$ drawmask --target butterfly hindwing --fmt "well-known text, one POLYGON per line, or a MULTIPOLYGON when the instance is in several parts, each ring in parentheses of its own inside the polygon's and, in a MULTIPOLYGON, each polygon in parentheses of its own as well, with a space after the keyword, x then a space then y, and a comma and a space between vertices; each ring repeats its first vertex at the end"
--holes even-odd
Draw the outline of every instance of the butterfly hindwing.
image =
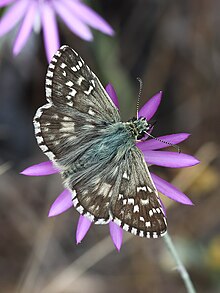
POLYGON ((140 151, 134 146, 127 155, 125 161, 122 165, 123 172, 122 173, 121 184, 119 188, 118 196, 113 200, 111 208, 113 216, 113 221, 125 230, 142 237, 156 238, 165 234, 167 227, 165 215, 160 203, 160 200, 156 189, 151 178, 148 168, 140 151))

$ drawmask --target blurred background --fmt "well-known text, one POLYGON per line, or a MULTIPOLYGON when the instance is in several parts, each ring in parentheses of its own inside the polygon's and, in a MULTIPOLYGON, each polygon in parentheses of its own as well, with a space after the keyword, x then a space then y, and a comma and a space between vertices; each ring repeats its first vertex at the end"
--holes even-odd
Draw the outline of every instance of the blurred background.
MULTIPOLYGON (((105 86, 110 81, 117 91, 123 120, 129 119, 135 115, 139 84, 136 79, 139 75, 143 79, 144 87, 141 101, 142 105, 159 90, 163 90, 163 98, 157 116, 157 123, 153 131, 154 136, 180 132, 188 132, 192 134, 190 138, 180 145, 182 152, 194 155, 201 161, 200 165, 185 169, 153 168, 156 173, 177 186, 190 197, 195 206, 185 206, 162 197, 167 210, 169 232, 198 292, 220 292, 220 221, 219 162, 220 56, 220 2, 216 0, 208 1, 204 0, 168 1, 154 0, 136 1, 99 0, 85 2, 106 19, 116 32, 113 38, 94 30, 94 42, 85 42, 75 35, 60 21, 58 22, 61 40, 61 44, 68 44, 78 52, 97 75, 105 86)), ((42 35, 33 33, 20 54, 15 58, 12 53, 12 45, 17 29, 0 39, 0 218, 1 222, 0 237, 0 292, 75 292, 107 293, 114 292, 128 293, 139 292, 186 292, 182 280, 175 269, 175 265, 162 239, 154 240, 142 239, 124 234, 124 242, 119 254, 109 238, 108 226, 93 226, 80 245, 75 245, 75 236, 78 214, 73 208, 58 217, 50 218, 46 217, 50 206, 62 190, 62 184, 58 175, 39 177, 25 177, 18 173, 31 165, 47 160, 38 147, 33 132, 32 118, 37 108, 45 103, 44 82, 48 64, 46 59, 42 35)))

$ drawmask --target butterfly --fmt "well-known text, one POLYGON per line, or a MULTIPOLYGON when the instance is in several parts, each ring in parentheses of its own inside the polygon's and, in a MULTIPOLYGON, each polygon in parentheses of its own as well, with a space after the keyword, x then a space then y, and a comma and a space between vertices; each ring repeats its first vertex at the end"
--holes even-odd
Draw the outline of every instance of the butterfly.
POLYGON ((79 55, 71 48, 65 45, 58 50, 50 62, 46 76, 46 97, 48 103, 38 109, 34 118, 35 135, 40 148, 60 171, 65 187, 71 191, 73 204, 79 213, 97 224, 106 224, 112 221, 125 230, 141 237, 156 238, 165 234, 167 229, 166 218, 155 186, 149 172, 148 167, 141 152, 136 146, 136 141, 144 137, 151 126, 144 117, 136 118, 122 123, 119 112, 97 77, 90 69, 79 55))

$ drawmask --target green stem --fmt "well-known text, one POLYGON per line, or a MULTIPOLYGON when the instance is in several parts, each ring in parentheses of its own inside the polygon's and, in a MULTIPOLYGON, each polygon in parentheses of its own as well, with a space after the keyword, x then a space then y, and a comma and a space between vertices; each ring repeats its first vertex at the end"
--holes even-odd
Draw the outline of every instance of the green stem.
POLYGON ((181 260, 175 247, 168 233, 167 232, 163 238, 166 244, 168 249, 173 257, 177 265, 177 268, 184 283, 188 293, 194 293, 196 292, 189 275, 181 260))

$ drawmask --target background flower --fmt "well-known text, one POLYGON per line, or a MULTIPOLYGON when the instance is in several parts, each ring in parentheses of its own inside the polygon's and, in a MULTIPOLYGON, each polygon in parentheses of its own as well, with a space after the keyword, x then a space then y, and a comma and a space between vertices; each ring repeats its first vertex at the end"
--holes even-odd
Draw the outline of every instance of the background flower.
MULTIPOLYGON (((154 139, 149 139, 145 141, 137 143, 138 148, 143 152, 147 165, 154 165, 177 168, 193 166, 200 162, 192 156, 180 153, 176 153, 168 151, 157 151, 160 149, 167 147, 167 144, 161 142, 154 139)), ((191 200, 182 192, 171 184, 152 173, 150 173, 158 191, 170 198, 178 202, 185 204, 192 205, 191 200)), ((57 215, 64 212, 68 209, 72 207, 71 193, 69 190, 65 189, 58 197, 52 205, 49 212, 49 217, 57 215)), ((60 171, 54 168, 52 162, 48 161, 30 167, 24 170, 21 174, 31 176, 38 176, 54 174, 60 171)), ((139 111, 139 117, 143 116, 149 121, 155 113, 161 101, 162 91, 151 98, 139 111)), ((76 239, 77 243, 80 243, 88 231, 92 223, 88 219, 81 215, 77 226, 76 239)), ((110 222, 109 226, 112 239, 114 244, 119 251, 122 243, 122 235, 123 237, 122 229, 112 222, 110 222)), ((172 134, 158 138, 171 143, 176 144, 181 142, 188 138, 189 134, 185 133, 181 133, 177 134, 172 134)), ((115 91, 111 84, 107 84, 106 90, 117 107, 118 107, 118 99, 115 91)))
POLYGON ((33 29, 42 26, 45 46, 48 63, 51 60, 55 52, 59 49, 60 45, 57 23, 56 19, 56 15, 60 17, 70 30, 81 38, 87 41, 91 41, 93 37, 90 27, 91 27, 111 36, 114 32, 110 25, 99 15, 89 7, 80 1, 78 0, 10 0, 0 1, 0 6, 11 4, 6 11, 0 21, 0 36, 2 36, 9 32, 17 23, 21 21, 21 23, 19 31, 13 47, 13 52, 16 56, 20 52, 27 41, 29 36, 33 29))

